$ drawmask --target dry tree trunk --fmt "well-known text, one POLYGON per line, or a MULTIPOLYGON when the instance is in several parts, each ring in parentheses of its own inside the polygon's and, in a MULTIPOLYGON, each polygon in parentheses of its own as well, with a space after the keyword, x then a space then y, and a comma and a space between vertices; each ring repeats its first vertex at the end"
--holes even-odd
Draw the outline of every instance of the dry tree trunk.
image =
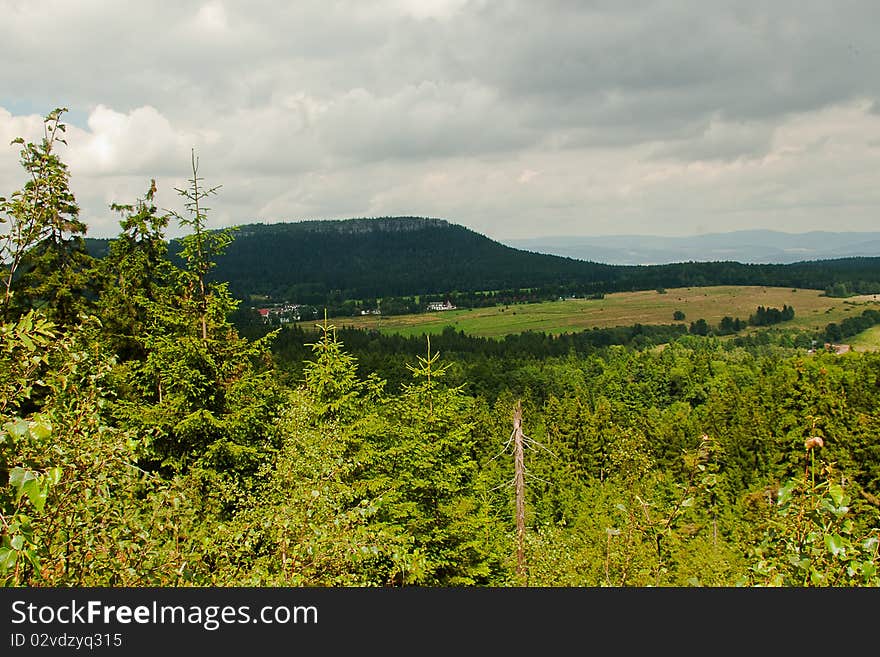
POLYGON ((522 579, 526 576, 524 541, 525 529, 525 501, 523 441, 522 420, 522 409, 521 402, 517 401, 514 411, 513 422, 515 479, 516 512, 517 562, 517 576, 522 579))

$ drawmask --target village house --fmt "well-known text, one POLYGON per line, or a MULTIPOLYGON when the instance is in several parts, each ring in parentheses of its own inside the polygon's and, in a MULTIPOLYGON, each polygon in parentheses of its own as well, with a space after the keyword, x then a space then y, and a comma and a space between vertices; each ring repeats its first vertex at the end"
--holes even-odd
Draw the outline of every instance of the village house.
POLYGON ((448 300, 444 302, 428 302, 426 310, 429 311, 440 311, 453 310, 457 308, 448 300))
POLYGON ((292 321, 298 321, 301 319, 300 312, 301 305, 286 303, 284 305, 256 309, 265 323, 288 323, 292 321))

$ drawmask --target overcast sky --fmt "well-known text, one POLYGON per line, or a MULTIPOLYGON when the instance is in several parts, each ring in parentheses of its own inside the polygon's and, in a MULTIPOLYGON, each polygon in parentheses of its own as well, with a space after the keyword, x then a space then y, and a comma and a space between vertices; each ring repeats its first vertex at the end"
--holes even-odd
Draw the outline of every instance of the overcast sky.
POLYGON ((681 235, 758 228, 795 232, 879 230, 880 195, 880 1, 691 1, 649 2, 406 0, 230 1, 0 0, 0 196, 24 185, 17 147, 6 146, 15 136, 37 139, 46 112, 67 106, 68 144, 61 152, 91 237, 115 236, 119 223, 108 204, 133 202, 156 178, 162 207, 181 209, 174 187, 184 186, 194 148, 207 185, 223 185, 211 203, 210 225, 397 215, 440 217, 498 239, 554 235, 658 234, 681 235))

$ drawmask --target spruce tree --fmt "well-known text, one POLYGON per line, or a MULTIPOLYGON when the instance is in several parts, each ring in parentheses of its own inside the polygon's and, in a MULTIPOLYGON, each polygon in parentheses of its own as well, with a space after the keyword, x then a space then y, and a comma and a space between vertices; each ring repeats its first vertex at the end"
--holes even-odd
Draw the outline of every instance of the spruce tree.
POLYGON ((86 249, 84 239, 87 227, 79 218, 79 208, 69 185, 69 169, 56 152, 59 144, 67 144, 63 136, 67 128, 61 119, 67 108, 56 108, 44 118, 44 135, 39 143, 27 142, 20 136, 11 143, 21 145, 20 162, 29 177, 22 189, 12 193, 9 198, 0 198, 0 208, 6 226, 0 251, 4 265, 2 310, 4 319, 17 316, 30 309, 39 308, 61 325, 76 323, 80 312, 86 309, 93 294, 89 273, 92 268, 92 260, 86 249))

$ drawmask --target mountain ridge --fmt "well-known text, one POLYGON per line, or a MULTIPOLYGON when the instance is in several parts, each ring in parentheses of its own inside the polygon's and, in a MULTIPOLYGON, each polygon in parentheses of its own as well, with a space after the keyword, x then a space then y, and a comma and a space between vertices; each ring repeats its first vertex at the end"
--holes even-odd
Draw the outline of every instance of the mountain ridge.
POLYGON ((282 227, 278 230, 291 226, 309 232, 330 232, 344 234, 362 234, 372 232, 410 232, 427 228, 433 228, 446 227, 452 225, 449 221, 437 218, 412 216, 378 216, 376 217, 363 217, 344 219, 327 219, 299 220, 284 222, 243 224, 237 227, 238 232, 246 235, 263 231, 272 232, 274 227, 282 227))
POLYGON ((798 233, 762 229, 711 233, 689 236, 621 235, 573 236, 552 236, 501 240, 505 243, 517 248, 609 264, 628 265, 670 264, 674 262, 731 260, 747 264, 791 264, 796 262, 853 257, 880 257, 880 232, 852 232, 810 231, 798 233))

